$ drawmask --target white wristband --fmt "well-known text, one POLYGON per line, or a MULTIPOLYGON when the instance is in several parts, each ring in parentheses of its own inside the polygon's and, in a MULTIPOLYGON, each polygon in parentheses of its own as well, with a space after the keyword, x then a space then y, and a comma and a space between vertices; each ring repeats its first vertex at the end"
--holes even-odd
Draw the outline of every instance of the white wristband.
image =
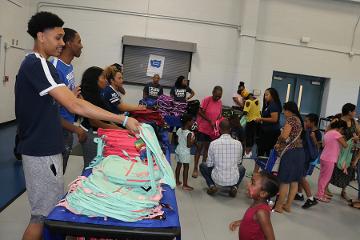
POLYGON ((123 127, 127 127, 126 126, 128 120, 128 116, 126 116, 125 119, 122 124, 123 127))

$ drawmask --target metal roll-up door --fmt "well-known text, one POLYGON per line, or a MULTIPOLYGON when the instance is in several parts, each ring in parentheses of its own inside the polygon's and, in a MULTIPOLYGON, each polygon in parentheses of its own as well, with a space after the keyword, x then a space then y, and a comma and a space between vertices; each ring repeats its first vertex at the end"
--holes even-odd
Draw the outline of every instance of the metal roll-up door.
POLYGON ((191 62, 191 52, 182 51, 165 49, 148 47, 138 46, 124 45, 123 52, 124 76, 124 80, 126 84, 144 85, 152 80, 146 75, 149 58, 151 54, 165 57, 163 73, 160 84, 165 87, 173 87, 178 76, 183 75, 187 79, 190 70, 191 62))

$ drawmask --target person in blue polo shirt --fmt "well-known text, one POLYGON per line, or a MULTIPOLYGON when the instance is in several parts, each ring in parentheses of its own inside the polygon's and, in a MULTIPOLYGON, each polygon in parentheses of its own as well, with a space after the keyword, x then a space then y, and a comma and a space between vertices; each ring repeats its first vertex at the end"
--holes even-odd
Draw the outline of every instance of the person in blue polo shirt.
MULTIPOLYGON (((75 79, 73 67, 71 63, 74 57, 79 58, 83 47, 80 36, 75 30, 68 28, 64 28, 65 36, 64 34, 63 40, 65 44, 59 58, 53 58, 51 62, 52 62, 56 69, 58 73, 60 80, 78 97, 80 92, 80 88, 75 86, 75 79)), ((64 144, 65 149, 63 153, 63 173, 65 173, 68 160, 70 154, 72 150, 73 142, 73 133, 77 134, 78 139, 80 143, 85 142, 87 137, 86 131, 85 131, 80 127, 74 125, 75 115, 67 110, 67 109, 61 106, 60 105, 61 124, 63 128, 64 144)))
POLYGON ((111 112, 116 114, 120 114, 124 112, 129 112, 139 110, 144 110, 147 108, 142 105, 133 105, 125 103, 121 100, 120 90, 123 89, 123 79, 122 74, 117 68, 113 66, 109 66, 104 70, 103 74, 108 82, 109 84, 101 93, 101 97, 105 105, 107 110, 111 112))
POLYGON ((60 79, 55 67, 47 59, 51 56, 59 56, 64 45, 63 39, 64 31, 62 27, 64 23, 57 15, 47 12, 39 12, 32 16, 28 24, 28 32, 34 39, 33 52, 27 55, 21 64, 16 78, 15 89, 15 109, 19 139, 18 151, 22 156, 27 193, 31 210, 31 217, 22 239, 27 240, 42 240, 43 224, 45 218, 64 195, 64 182, 62 153, 64 149, 64 144, 58 104, 62 105, 72 113, 94 119, 109 121, 121 124, 131 131, 138 132, 139 124, 135 119, 111 113, 95 106, 84 100, 77 98, 60 79))
POLYGON ((188 80, 183 76, 179 76, 177 79, 176 83, 175 81, 175 86, 171 89, 170 94, 174 99, 176 101, 185 102, 190 99, 195 95, 194 91, 188 86, 188 80), (191 93, 190 94, 187 98, 187 93, 191 93))
POLYGON ((163 95, 163 87, 159 84, 160 80, 160 75, 158 74, 154 74, 154 75, 152 78, 152 82, 147 84, 144 88, 143 91, 143 98, 145 99, 147 98, 156 99, 161 95, 163 95))

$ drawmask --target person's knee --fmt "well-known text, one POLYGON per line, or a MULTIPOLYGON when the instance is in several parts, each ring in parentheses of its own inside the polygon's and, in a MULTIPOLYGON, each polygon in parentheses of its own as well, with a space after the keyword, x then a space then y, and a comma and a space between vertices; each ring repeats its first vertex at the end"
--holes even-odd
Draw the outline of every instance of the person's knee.
POLYGON ((23 240, 38 240, 42 239, 43 227, 43 222, 30 222, 28 226, 23 235, 23 240))

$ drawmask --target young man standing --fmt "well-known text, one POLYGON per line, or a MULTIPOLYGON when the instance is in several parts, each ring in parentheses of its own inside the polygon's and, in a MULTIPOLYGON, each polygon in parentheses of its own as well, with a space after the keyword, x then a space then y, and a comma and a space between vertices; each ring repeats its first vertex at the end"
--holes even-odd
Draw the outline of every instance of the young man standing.
MULTIPOLYGON (((58 73, 60 80, 78 97, 80 92, 80 88, 75 86, 75 79, 73 67, 71 63, 74 57, 79 58, 83 47, 80 36, 75 30, 68 28, 64 28, 64 34, 63 40, 65 44, 59 57, 60 58, 53 58, 51 62, 52 62, 56 69, 58 73)), ((60 106, 61 124, 63 129, 64 143, 64 150, 62 154, 63 158, 63 173, 65 173, 68 160, 70 154, 72 150, 73 142, 73 133, 77 134, 78 139, 80 143, 85 142, 87 138, 86 131, 80 127, 74 125, 75 115, 67 110, 65 107, 60 106)))
POLYGON ((58 104, 62 105, 72 113, 94 119, 109 121, 121 124, 134 132, 138 131, 139 123, 134 119, 123 116, 119 116, 108 112, 76 97, 61 81, 54 66, 47 59, 51 56, 59 56, 64 45, 63 39, 64 31, 62 27, 64 22, 56 15, 48 12, 40 12, 32 16, 28 24, 28 32, 34 39, 33 53, 28 54, 23 61, 18 72, 15 87, 15 109, 20 141, 18 147, 23 159, 23 166, 26 183, 27 193, 31 209, 30 223, 24 233, 23 240, 42 240, 43 221, 64 194, 64 184, 62 160, 62 155, 64 144, 58 104))

